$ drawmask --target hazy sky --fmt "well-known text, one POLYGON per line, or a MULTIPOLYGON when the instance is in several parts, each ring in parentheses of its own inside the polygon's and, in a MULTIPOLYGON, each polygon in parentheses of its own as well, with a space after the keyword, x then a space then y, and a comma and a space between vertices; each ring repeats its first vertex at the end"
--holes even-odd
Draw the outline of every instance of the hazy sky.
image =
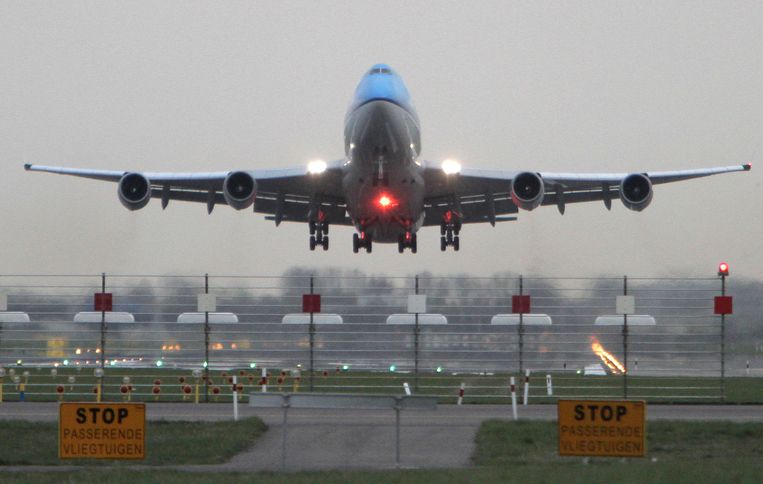
POLYGON ((763 2, 748 2, 410 2, 135 2, 11 1, 0 1, 0 273, 153 273, 278 274, 290 266, 337 266, 400 275, 418 271, 488 273, 504 271, 567 276, 605 273, 641 275, 712 275, 718 261, 727 260, 735 274, 759 278, 763 272, 763 164, 758 163, 763 155, 763 2), (300 166, 312 158, 337 159, 343 155, 343 117, 354 87, 365 70, 377 61, 391 64, 407 82, 422 121, 423 159, 454 157, 471 167, 557 171, 642 171, 753 163, 753 171, 657 187, 652 205, 642 213, 630 212, 617 202, 608 213, 602 203, 571 205, 563 217, 552 206, 521 214, 518 222, 464 228, 460 252, 440 252, 437 227, 419 232, 419 254, 398 254, 396 245, 375 244, 373 254, 352 254, 351 228, 331 228, 331 250, 309 252, 307 225, 283 223, 278 229, 260 215, 219 206, 209 217, 203 204, 171 203, 165 212, 155 199, 142 211, 130 212, 118 203, 115 184, 24 172, 23 162, 125 170, 201 171, 300 166))

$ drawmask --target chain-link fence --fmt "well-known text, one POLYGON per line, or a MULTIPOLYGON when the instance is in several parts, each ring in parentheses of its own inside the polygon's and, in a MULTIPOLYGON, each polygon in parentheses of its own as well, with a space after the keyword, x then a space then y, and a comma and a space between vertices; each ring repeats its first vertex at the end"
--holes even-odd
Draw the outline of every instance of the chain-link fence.
POLYGON ((720 278, 679 279, 617 278, 457 277, 315 276, 303 275, 273 277, 183 276, 0 276, 0 291, 8 301, 0 315, 0 363, 6 400, 21 398, 20 386, 26 399, 82 398, 95 392, 94 368, 104 368, 103 398, 168 399, 213 399, 228 396, 230 379, 235 375, 246 391, 277 390, 401 393, 403 380, 418 392, 450 397, 466 382, 468 401, 502 401, 508 394, 508 375, 524 376, 530 370, 531 397, 541 402, 565 396, 630 397, 658 400, 722 400, 726 395, 725 317, 715 314, 714 300, 723 291, 720 278), (320 313, 303 313, 303 294, 321 295, 320 313), (425 307, 421 313, 409 313, 409 295, 426 295, 425 307), (95 293, 111 295, 112 306, 96 297, 95 293))

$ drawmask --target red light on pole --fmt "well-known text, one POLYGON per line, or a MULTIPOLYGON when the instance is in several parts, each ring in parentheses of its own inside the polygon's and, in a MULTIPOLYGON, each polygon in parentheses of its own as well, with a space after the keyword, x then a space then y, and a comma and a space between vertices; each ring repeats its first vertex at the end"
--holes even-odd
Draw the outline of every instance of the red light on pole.
POLYGON ((729 274, 729 266, 726 262, 721 262, 718 267, 718 275, 721 276, 728 276, 729 274))

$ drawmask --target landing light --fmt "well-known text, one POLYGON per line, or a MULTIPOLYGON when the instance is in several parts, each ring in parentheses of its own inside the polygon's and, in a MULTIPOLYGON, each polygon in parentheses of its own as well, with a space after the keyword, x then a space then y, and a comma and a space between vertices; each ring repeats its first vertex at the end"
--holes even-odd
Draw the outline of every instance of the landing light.
POLYGON ((318 174, 322 173, 327 170, 327 165, 325 161, 321 160, 313 160, 308 163, 307 168, 309 174, 318 174))
POLYGON ((441 167, 444 173, 448 175, 460 173, 461 169, 461 165, 458 161, 451 159, 447 159, 441 163, 441 167))
POLYGON ((389 207, 392 203, 392 199, 388 196, 387 195, 383 195, 379 198, 378 203, 381 207, 385 208, 389 207))

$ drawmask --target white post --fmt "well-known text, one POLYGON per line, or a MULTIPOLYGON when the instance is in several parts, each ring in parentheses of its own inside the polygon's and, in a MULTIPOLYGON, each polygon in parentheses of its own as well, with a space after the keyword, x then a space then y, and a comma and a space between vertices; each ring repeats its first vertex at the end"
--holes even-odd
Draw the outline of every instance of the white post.
POLYGON ((529 391, 529 382, 530 370, 526 368, 524 383, 523 404, 525 407, 528 403, 529 391))
POLYGON ((550 374, 547 374, 546 377, 547 390, 547 394, 548 396, 552 396, 553 395, 552 378, 550 374))
POLYGON ((511 375, 510 380, 511 397, 512 405, 512 410, 514 421, 518 420, 517 409, 517 403, 515 383, 515 377, 511 375))
POLYGON ((463 381, 460 385, 459 394, 457 402, 457 405, 462 405, 464 395, 465 391, 465 384, 463 381))
POLYGON ((234 421, 238 421, 238 401, 237 382, 237 378, 234 374, 233 379, 233 411, 234 421))
POLYGON ((411 391, 408 383, 406 382, 404 382, 403 385, 405 392, 405 393, 407 396, 411 396, 411 391))
POLYGON ((265 367, 261 368, 261 378, 263 382, 263 385, 261 385, 261 392, 266 393, 267 391, 267 370, 265 367))

